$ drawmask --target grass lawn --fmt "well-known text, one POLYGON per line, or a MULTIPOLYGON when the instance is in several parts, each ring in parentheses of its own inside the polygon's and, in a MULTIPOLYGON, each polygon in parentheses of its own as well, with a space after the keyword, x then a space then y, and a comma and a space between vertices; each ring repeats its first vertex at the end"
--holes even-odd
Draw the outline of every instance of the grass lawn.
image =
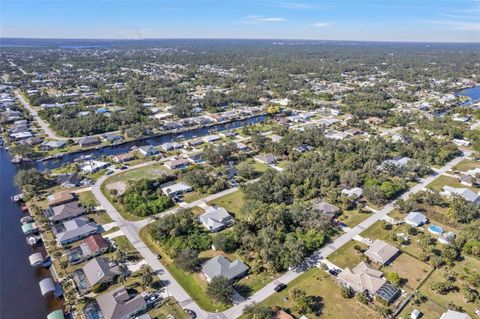
POLYGON ((112 239, 115 243, 117 249, 121 250, 121 251, 133 256, 140 257, 140 255, 136 249, 134 247, 127 238, 127 237, 123 235, 124 236, 119 236, 112 239))
POLYGON ((97 212, 89 214, 88 217, 93 218, 96 223, 99 224, 105 224, 112 223, 113 221, 109 215, 105 212, 103 211, 99 211, 101 212, 97 212))
POLYGON ((83 206, 88 207, 90 206, 95 207, 99 206, 99 204, 95 197, 91 191, 86 191, 78 193, 78 197, 80 202, 83 206))
POLYGON ((150 229, 150 226, 145 226, 140 232, 140 237, 147 246, 150 249, 155 253, 160 254, 162 258, 161 262, 167 269, 175 279, 197 303, 202 309, 209 311, 222 311, 226 309, 226 307, 214 302, 206 295, 205 290, 208 283, 197 274, 190 274, 186 273, 175 265, 165 252, 163 251, 161 246, 153 240, 149 233, 150 229))
POLYGON ((349 267, 351 268, 355 267, 358 263, 362 261, 362 254, 358 252, 353 248, 358 245, 364 249, 368 249, 368 246, 356 241, 352 240, 346 244, 342 247, 331 254, 327 259, 333 263, 337 266, 341 268, 349 267))
POLYGON ((204 197, 205 197, 205 195, 201 193, 196 191, 191 191, 193 192, 189 192, 182 195, 182 197, 185 202, 190 203, 200 199, 204 197))
POLYGON ((105 180, 104 184, 107 184, 121 181, 125 182, 129 180, 139 180, 143 178, 149 179, 153 179, 162 175, 168 172, 167 168, 162 165, 164 164, 157 163, 150 165, 130 170, 125 171, 125 172, 114 175, 105 180))
POLYGON ((265 172, 268 168, 271 168, 268 165, 258 162, 252 159, 251 159, 247 162, 252 165, 254 169, 257 173, 261 173, 265 172))
POLYGON ((460 163, 453 167, 454 170, 463 171, 467 171, 471 169, 480 168, 480 162, 475 161, 467 159, 462 160, 460 163))
POLYGON ((148 312, 151 318, 154 319, 166 319, 169 314, 172 315, 176 319, 186 319, 187 317, 185 313, 182 308, 178 305, 173 298, 169 298, 164 304, 157 308, 152 309, 148 312))
POLYGON ((447 186, 446 185, 457 188, 468 188, 470 187, 461 184, 458 180, 458 179, 448 176, 442 175, 437 178, 426 187, 432 189, 439 191, 443 191, 443 186, 447 186))
MULTIPOLYGON (((457 305, 462 306, 465 311, 474 319, 474 310, 479 306, 472 303, 465 303, 461 292, 456 291, 443 295, 438 294, 431 289, 430 284, 436 282, 443 281, 443 275, 445 271, 445 268, 439 268, 441 269, 436 269, 421 288, 420 292, 427 296, 431 300, 435 303, 439 305, 444 307, 451 301, 457 305)), ((465 274, 465 268, 467 268, 471 271, 479 271, 480 267, 480 260, 468 256, 462 261, 457 263, 453 268, 454 271, 460 275, 457 276, 458 280, 454 283, 457 286, 461 286, 461 280, 462 274, 465 274)))
POLYGON ((404 319, 410 318, 411 312, 415 309, 419 310, 422 314, 421 319, 437 319, 441 317, 441 316, 447 309, 441 306, 430 300, 427 301, 419 305, 415 305, 410 302, 402 311, 397 318, 406 318, 404 319))
POLYGON ((239 214, 240 210, 243 205, 244 201, 243 194, 240 190, 235 192, 231 193, 216 199, 207 203, 210 205, 214 205, 225 208, 227 211, 232 213, 236 215, 239 214))
POLYGON ((401 278, 406 279, 406 285, 412 289, 416 289, 418 286, 427 276, 433 269, 427 264, 405 253, 402 253, 388 266, 382 269, 382 271, 399 273, 398 274, 401 278))
MULTIPOLYGON (((264 301, 259 304, 263 306, 273 307, 277 306, 286 309, 297 318, 301 317, 301 314, 291 311, 292 303, 288 298, 290 289, 297 288, 304 290, 308 296, 321 296, 322 306, 318 314, 306 314, 309 319, 325 318, 346 319, 354 318, 357 319, 376 319, 381 317, 377 313, 352 299, 345 299, 341 296, 339 286, 334 282, 332 278, 323 271, 318 268, 312 268, 291 282, 286 289, 278 293, 272 295, 264 301)), ((245 315, 239 318, 246 318, 245 315)))
POLYGON ((354 210, 349 210, 343 211, 341 215, 338 219, 343 222, 349 227, 352 228, 354 227, 372 215, 371 214, 370 212, 358 212, 360 211, 356 209, 354 210))

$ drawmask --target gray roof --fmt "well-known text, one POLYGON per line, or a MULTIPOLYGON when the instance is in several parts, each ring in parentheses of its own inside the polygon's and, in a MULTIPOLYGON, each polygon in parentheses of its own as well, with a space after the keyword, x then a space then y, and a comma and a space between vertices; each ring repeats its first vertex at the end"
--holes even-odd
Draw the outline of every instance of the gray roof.
POLYGON ((443 313, 440 319, 471 319, 471 318, 468 314, 451 310, 447 310, 447 312, 443 313))
POLYGON ((419 212, 410 212, 405 218, 405 222, 411 225, 416 226, 420 226, 426 223, 427 221, 427 217, 426 219, 425 215, 419 212))
POLYGON ((329 203, 325 201, 316 201, 313 206, 314 208, 315 209, 320 211, 325 214, 329 215, 333 215, 339 211, 340 210, 339 207, 336 206, 329 203))
POLYGON ((84 207, 78 201, 70 202, 56 206, 47 208, 45 214, 48 219, 52 221, 59 221, 76 217, 85 213, 86 211, 84 207))
POLYGON ((369 248, 365 253, 366 256, 373 261, 381 264, 385 264, 392 260, 392 258, 398 254, 399 250, 387 243, 381 240, 377 239, 371 244, 369 248))
POLYGON ((74 239, 80 239, 94 233, 98 230, 98 225, 94 222, 90 222, 86 217, 82 217, 66 221, 63 223, 58 225, 54 225, 53 231, 58 241, 62 242, 61 243, 70 241, 74 239))
POLYGON ((271 154, 261 154, 259 155, 254 156, 254 159, 261 162, 268 164, 274 163, 276 161, 277 157, 271 154))
POLYGON ((76 186, 79 184, 81 179, 80 178, 76 173, 71 173, 73 174, 62 174, 57 176, 56 179, 56 183, 60 185, 70 184, 76 186))
POLYGON ((224 256, 219 255, 212 258, 203 264, 202 269, 204 273, 210 280, 215 277, 222 276, 230 280, 234 279, 248 271, 249 268, 246 264, 239 260, 236 260, 232 262, 224 256))
POLYGON ((82 268, 89 283, 92 288, 96 283, 103 281, 111 279, 121 273, 117 264, 113 262, 111 262, 105 258, 101 257, 96 257, 91 260, 87 263, 82 268))
POLYGON ((96 298, 98 304, 105 319, 122 319, 130 317, 130 316, 143 310, 146 308, 146 303, 144 299, 141 295, 130 296, 124 286, 114 290, 107 291, 107 292, 101 295, 96 298))
POLYGON ((80 139, 78 142, 80 145, 87 144, 95 144, 99 142, 97 138, 98 137, 91 136, 87 136, 85 137, 80 139))
POLYGON ((41 252, 37 252, 37 253, 32 254, 29 256, 29 260, 32 267, 34 267, 38 266, 42 264, 44 260, 43 256, 41 252))
POLYGON ((456 194, 461 196, 466 200, 472 202, 477 202, 480 196, 478 194, 467 188, 457 188, 448 186, 444 186, 443 189, 446 192, 456 194))
POLYGON ((48 277, 40 281, 39 284, 42 295, 43 296, 44 296, 49 293, 55 291, 55 285, 52 279, 53 278, 48 277))
POLYGON ((232 216, 228 213, 226 209, 221 207, 217 208, 213 207, 208 207, 205 213, 199 216, 199 218, 203 225, 211 231, 216 231, 221 229, 225 227, 229 224, 233 222, 232 216))

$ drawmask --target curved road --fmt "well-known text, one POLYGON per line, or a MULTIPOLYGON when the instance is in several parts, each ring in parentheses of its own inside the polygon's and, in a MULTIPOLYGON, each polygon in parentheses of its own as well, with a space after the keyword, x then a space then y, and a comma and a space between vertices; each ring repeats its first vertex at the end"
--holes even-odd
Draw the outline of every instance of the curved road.
MULTIPOLYGON (((366 229, 389 214, 394 208, 393 202, 386 205, 380 210, 376 211, 368 218, 355 227, 351 229, 328 245, 319 250, 305 260, 303 264, 287 272, 255 293, 246 300, 235 305, 222 313, 211 313, 200 308, 197 304, 158 260, 155 255, 140 238, 139 231, 145 226, 152 222, 152 218, 139 221, 126 221, 102 193, 99 186, 110 176, 102 176, 91 189, 93 193, 101 205, 120 228, 132 244, 166 285, 169 292, 183 308, 191 309, 197 313, 197 318, 204 319, 233 319, 241 316, 245 306, 260 302, 275 293, 274 288, 279 282, 287 284, 312 267, 316 266, 321 259, 325 258, 343 246, 366 229)), ((407 199, 410 194, 416 193, 424 188, 438 177, 445 173, 472 153, 464 150, 464 155, 456 158, 439 169, 403 194, 400 198, 407 199)), ((184 207, 192 207, 236 191, 238 188, 232 188, 195 202, 189 203, 184 207)), ((172 214, 178 211, 178 207, 160 214, 172 214)), ((145 163, 129 168, 132 169, 151 164, 145 163)), ((123 171, 117 171, 113 174, 121 173, 123 171)))

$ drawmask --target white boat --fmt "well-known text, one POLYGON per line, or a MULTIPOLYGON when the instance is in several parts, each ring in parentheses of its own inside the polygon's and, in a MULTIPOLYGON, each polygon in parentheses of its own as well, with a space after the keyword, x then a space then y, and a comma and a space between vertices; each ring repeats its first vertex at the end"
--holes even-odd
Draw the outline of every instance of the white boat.
POLYGON ((21 194, 17 194, 11 197, 14 202, 18 202, 22 200, 23 198, 23 193, 19 193, 21 194))
POLYGON ((41 236, 39 235, 30 235, 26 237, 26 242, 27 240, 28 245, 33 246, 37 244, 41 239, 41 236))

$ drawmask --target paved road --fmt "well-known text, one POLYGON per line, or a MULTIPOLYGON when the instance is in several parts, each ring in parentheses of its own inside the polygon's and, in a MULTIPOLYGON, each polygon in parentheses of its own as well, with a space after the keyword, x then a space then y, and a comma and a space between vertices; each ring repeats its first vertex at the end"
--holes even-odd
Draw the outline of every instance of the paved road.
MULTIPOLYGON (((203 310, 196 303, 158 260, 155 255, 145 244, 139 237, 139 231, 146 225, 151 222, 151 218, 139 221, 126 221, 102 193, 100 187, 108 176, 102 176, 92 188, 93 193, 99 202, 110 216, 117 224, 132 244, 139 252, 148 264, 161 278, 166 285, 170 295, 173 296, 182 307, 190 309, 196 312, 199 319, 212 319, 216 318, 227 319, 232 319, 237 318, 242 315, 245 306, 261 302, 270 296, 275 293, 274 288, 279 282, 287 284, 298 277, 312 267, 316 266, 320 260, 325 258, 340 248, 373 224, 383 218, 394 209, 393 203, 389 203, 381 209, 376 211, 368 218, 355 227, 351 229, 328 245, 316 252, 311 256, 301 265, 287 272, 276 280, 270 283, 242 302, 238 303, 222 313, 211 313, 203 310)), ((424 188, 439 176, 449 170, 470 155, 470 152, 465 151, 463 156, 457 158, 448 163, 443 167, 435 172, 435 174, 426 178, 402 195, 402 199, 407 199, 410 194, 416 193, 424 188)), ((188 207, 192 207, 230 193, 236 191, 236 187, 217 194, 212 195, 202 200, 199 200, 186 205, 188 207)), ((178 211, 177 207, 162 214, 172 214, 178 211)), ((132 169, 150 164, 145 163, 129 168, 132 169)), ((121 173, 119 170, 113 174, 121 173)))
POLYGON ((48 123, 43 120, 38 114, 38 113, 30 104, 25 97, 21 94, 19 90, 16 90, 15 93, 16 96, 24 107, 28 110, 32 117, 34 117, 36 122, 38 123, 43 130, 48 136, 49 138, 57 140, 67 140, 70 138, 58 136, 50 127, 48 123))

